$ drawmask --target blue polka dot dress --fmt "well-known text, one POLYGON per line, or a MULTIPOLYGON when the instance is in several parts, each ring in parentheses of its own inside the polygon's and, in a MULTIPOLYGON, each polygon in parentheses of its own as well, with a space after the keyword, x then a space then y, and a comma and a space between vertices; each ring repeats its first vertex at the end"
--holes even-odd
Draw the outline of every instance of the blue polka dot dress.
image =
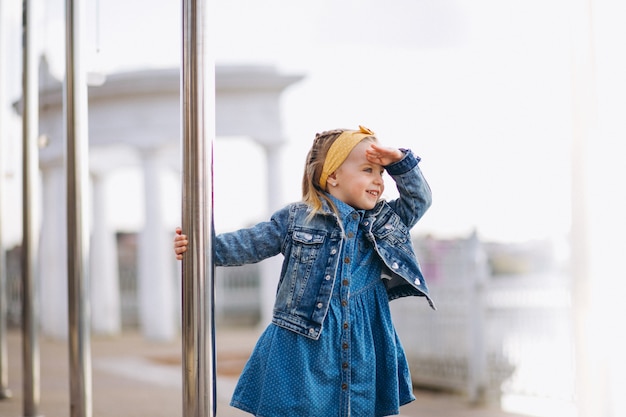
POLYGON ((232 398, 231 405, 259 417, 378 417, 398 414, 400 406, 414 400, 409 370, 404 351, 392 323, 385 287, 381 279, 382 262, 359 227, 363 213, 333 198, 341 216, 346 234, 341 259, 345 259, 335 283, 328 313, 319 340, 313 340, 272 324, 263 333, 242 373, 232 398))

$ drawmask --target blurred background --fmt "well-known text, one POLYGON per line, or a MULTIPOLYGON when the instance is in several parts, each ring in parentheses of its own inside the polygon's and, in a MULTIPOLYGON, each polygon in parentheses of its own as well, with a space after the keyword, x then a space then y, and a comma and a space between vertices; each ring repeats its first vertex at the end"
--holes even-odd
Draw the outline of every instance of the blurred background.
MULTIPOLYGON (((274 209, 299 198, 303 163, 315 133, 339 127, 369 126, 386 145, 409 148, 422 158, 421 167, 433 191, 433 206, 413 231, 417 250, 439 311, 433 314, 413 299, 393 302, 397 327, 409 355, 416 385, 465 392, 472 400, 496 402, 504 408, 529 415, 576 416, 577 392, 591 392, 587 404, 605 404, 596 416, 619 416, 626 411, 612 390, 623 377, 623 362, 618 359, 624 340, 614 324, 625 311, 620 296, 625 288, 620 261, 624 255, 624 169, 621 154, 626 131, 625 5, 617 1, 503 0, 350 0, 313 2, 232 0, 213 5, 211 53, 216 63, 217 138, 214 143, 214 218, 217 233, 266 220, 274 209), (593 380, 579 376, 589 362, 604 370, 593 380), (420 321, 403 322, 406 313, 419 313, 420 321)), ((174 0, 92 0, 88 2, 86 64, 92 77, 90 127, 94 189, 93 230, 105 223, 104 235, 114 237, 116 295, 97 296, 116 308, 95 328, 104 334, 140 329, 148 339, 177 338, 177 265, 169 257, 174 227, 180 224, 180 175, 178 73, 181 57, 181 6, 174 0), (159 330, 147 323, 154 312, 141 304, 151 294, 145 250, 157 257, 166 276, 153 282, 168 308, 161 309, 159 330), (144 229, 156 224, 158 238, 142 245, 144 229), (149 221, 157 205, 157 223, 149 221)), ((9 279, 19 276, 19 247, 21 240, 21 136, 19 104, 21 97, 21 2, 2 0, 2 80, 3 243, 8 253, 9 279)), ((64 1, 58 0, 37 1, 37 44, 41 55, 40 88, 42 205, 34 208, 42 220, 42 257, 60 229, 44 229, 54 221, 54 198, 46 200, 46 190, 54 193, 62 140, 60 88, 64 77, 64 1)), ((263 278, 273 267, 256 266, 217 271, 217 320, 228 326, 265 326, 275 283, 263 278)), ((44 301, 43 333, 64 338, 63 294, 55 302, 44 301)), ((14 285, 13 305, 9 299, 9 325, 19 325, 19 284, 14 285)), ((395 186, 387 183, 386 198, 395 198, 395 186)))
MULTIPOLYGON (((316 132, 341 127, 369 126, 389 145, 408 147, 423 158, 422 166, 434 190, 435 206, 419 226, 420 230, 455 236, 476 230, 487 239, 512 241, 564 237, 569 229, 570 161, 572 120, 571 99, 571 70, 572 50, 569 8, 564 2, 481 1, 406 1, 390 2, 323 1, 307 4, 279 1, 257 2, 232 1, 216 4, 215 26, 215 60, 218 65, 271 65, 286 74, 297 74, 305 77, 287 89, 281 97, 281 116, 286 143, 282 153, 287 175, 274 181, 284 189, 284 201, 299 200, 302 163, 316 132)), ((88 70, 105 74, 141 69, 178 67, 181 57, 181 22, 179 1, 89 1, 89 23, 88 70)), ((226 144, 216 144, 216 228, 230 228, 259 219, 236 200, 227 209, 219 194, 223 182, 246 189, 247 199, 263 199, 265 184, 245 185, 259 177, 244 171, 219 175, 221 169, 229 169, 226 156, 232 149, 226 144)), ((62 81, 64 74, 64 2, 48 0, 39 7, 39 42, 53 76, 62 81)), ((21 2, 5 0, 6 56, 14 64, 8 68, 7 99, 20 99, 21 2)), ((136 206, 118 204, 110 218, 121 227, 134 228, 142 221, 136 206)), ((18 172, 19 133, 13 133, 7 149, 10 172, 18 172)), ((236 144, 242 157, 254 152, 254 144, 236 144)), ((18 236, 17 223, 6 231, 9 243, 18 236)))

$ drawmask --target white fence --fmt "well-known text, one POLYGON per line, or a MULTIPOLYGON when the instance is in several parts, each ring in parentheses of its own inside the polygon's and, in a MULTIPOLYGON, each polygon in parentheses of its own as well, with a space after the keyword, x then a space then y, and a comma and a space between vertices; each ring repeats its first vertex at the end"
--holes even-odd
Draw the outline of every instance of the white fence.
MULTIPOLYGON (((253 325, 257 323, 260 317, 259 265, 247 265, 242 267, 217 268, 215 275, 215 318, 217 322, 240 325, 253 325)), ((132 234, 119 234, 118 239, 119 253, 119 278, 122 325, 123 329, 135 329, 139 327, 139 308, 137 282, 136 247, 136 236, 132 234)), ((7 322, 9 327, 18 327, 21 322, 21 295, 20 250, 18 246, 7 253, 7 322)))
POLYGON ((215 275, 215 313, 216 321, 220 321, 225 323, 244 324, 252 325, 259 322, 261 306, 259 278, 260 280, 260 268, 258 264, 253 264, 237 267, 217 268, 215 275))

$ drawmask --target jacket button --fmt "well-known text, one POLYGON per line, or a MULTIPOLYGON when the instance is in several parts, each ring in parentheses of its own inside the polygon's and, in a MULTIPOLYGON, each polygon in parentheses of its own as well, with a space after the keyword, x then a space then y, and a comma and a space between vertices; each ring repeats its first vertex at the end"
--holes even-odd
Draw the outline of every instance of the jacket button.
POLYGON ((352 213, 352 218, 355 219, 355 220, 359 218, 359 217, 358 213, 352 213))
POLYGON ((384 225, 384 228, 388 230, 393 228, 394 227, 390 224, 388 223, 384 225))
POLYGON ((317 308, 322 308, 323 306, 323 302, 322 304, 321 302, 317 304, 317 308))
POLYGON ((352 238, 354 237, 354 233, 352 232, 348 232, 347 236, 348 238, 352 238))
POLYGON ((343 350, 348 349, 348 345, 347 343, 343 343, 342 346, 342 348, 345 349, 343 350))
POLYGON ((334 248, 329 252, 333 255, 336 254, 337 250, 334 248))
POLYGON ((345 279, 342 281, 342 285, 347 286, 349 283, 349 281, 345 279))
POLYGON ((422 285, 421 284, 418 278, 417 278, 414 280, 414 284, 418 286, 422 285))
POLYGON ((312 335, 315 334, 315 330, 312 328, 310 328, 308 332, 312 335))
POLYGON ((399 266, 397 262, 394 262, 391 267, 393 268, 391 269, 395 269, 394 270, 399 268, 399 266))
POLYGON ((349 365, 347 364, 349 363, 343 362, 342 364, 342 368, 345 369, 347 369, 349 365))
POLYGON ((345 384, 342 384, 342 390, 345 390, 343 391, 347 390, 347 384, 343 383, 345 384))
POLYGON ((363 224, 364 226, 368 226, 369 225, 369 221, 364 221, 363 224))
POLYGON ((350 259, 349 257, 345 257, 344 262, 344 263, 348 264, 350 263, 350 259))
POLYGON ((327 281, 331 279, 331 276, 330 275, 326 275, 325 277, 325 281, 326 279, 327 281))
POLYGON ((341 303, 341 305, 345 307, 348 304, 346 300, 342 300, 341 303))

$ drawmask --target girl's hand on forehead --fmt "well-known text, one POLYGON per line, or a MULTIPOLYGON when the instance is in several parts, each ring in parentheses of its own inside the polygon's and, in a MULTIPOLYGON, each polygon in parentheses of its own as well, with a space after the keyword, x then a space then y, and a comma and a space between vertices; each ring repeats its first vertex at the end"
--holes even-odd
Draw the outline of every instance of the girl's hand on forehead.
POLYGON ((366 158, 372 163, 378 164, 384 166, 386 166, 399 161, 404 157, 404 153, 397 148, 385 147, 372 143, 370 147, 366 151, 366 158))

